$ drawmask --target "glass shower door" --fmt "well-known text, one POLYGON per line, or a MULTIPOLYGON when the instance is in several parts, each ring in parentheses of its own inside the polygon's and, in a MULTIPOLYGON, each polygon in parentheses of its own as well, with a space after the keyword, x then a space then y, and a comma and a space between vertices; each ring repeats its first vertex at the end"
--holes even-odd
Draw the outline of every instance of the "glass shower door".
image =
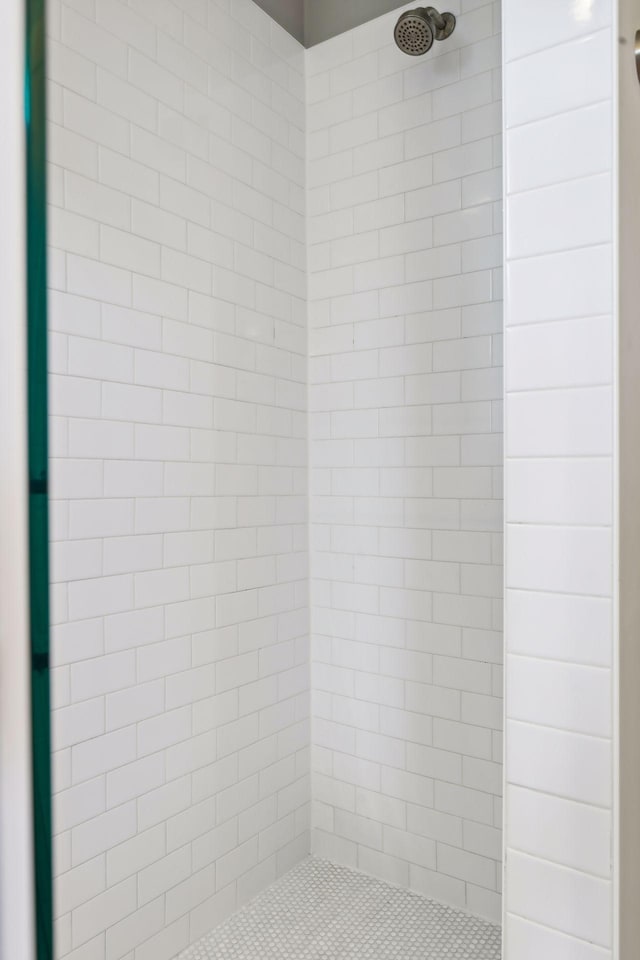
POLYGON ((27 272, 28 531, 29 615, 30 622, 33 816, 36 937, 36 960, 52 960, 53 949, 50 735, 48 475, 47 408, 47 327, 46 174, 45 13, 45 0, 26 0, 25 19, 25 105, 27 272))

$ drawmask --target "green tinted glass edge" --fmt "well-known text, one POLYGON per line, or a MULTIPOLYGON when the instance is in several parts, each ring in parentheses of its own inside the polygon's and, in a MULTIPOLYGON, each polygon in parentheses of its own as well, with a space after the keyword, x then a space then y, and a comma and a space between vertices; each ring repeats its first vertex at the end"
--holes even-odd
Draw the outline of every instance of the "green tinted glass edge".
POLYGON ((45 69, 45 0, 26 0, 26 61, 25 94, 27 215, 27 343, 28 377, 29 586, 31 661, 33 795, 36 927, 36 960, 53 960, 52 861, 49 654, 49 585, 47 379, 47 254, 46 207, 46 92, 45 69))

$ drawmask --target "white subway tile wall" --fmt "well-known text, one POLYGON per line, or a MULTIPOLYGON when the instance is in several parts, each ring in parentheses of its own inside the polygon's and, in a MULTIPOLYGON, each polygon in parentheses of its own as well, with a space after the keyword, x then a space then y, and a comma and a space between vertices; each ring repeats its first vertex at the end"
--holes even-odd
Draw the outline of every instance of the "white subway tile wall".
POLYGON ((613 228, 615 203, 613 129, 614 95, 612 57, 617 38, 612 0, 590 3, 564 0, 536 5, 504 0, 507 231, 506 258, 506 687, 505 906, 504 951, 509 960, 597 960, 615 957, 613 938, 612 800, 614 529, 614 365, 615 325, 613 228))
POLYGON ((309 852, 309 675, 307 533, 307 364, 305 218, 305 85, 303 49, 249 0, 49 0, 49 169, 52 515, 53 701, 56 957, 72 960, 168 960, 309 852))
POLYGON ((502 697, 502 274, 502 147, 500 3, 474 2, 451 7, 459 18, 454 35, 415 61, 394 47, 396 11, 307 51, 311 502, 313 851, 496 920, 500 916, 502 697))

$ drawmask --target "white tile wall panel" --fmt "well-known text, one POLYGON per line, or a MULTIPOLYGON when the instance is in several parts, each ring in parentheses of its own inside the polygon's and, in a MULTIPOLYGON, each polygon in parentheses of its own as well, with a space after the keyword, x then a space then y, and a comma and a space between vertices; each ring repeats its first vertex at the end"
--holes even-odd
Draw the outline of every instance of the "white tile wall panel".
POLYGON ((501 221, 493 205, 501 196, 501 162, 491 138, 500 131, 500 40, 493 21, 495 3, 460 13, 454 37, 419 62, 401 55, 393 44, 394 13, 311 49, 307 55, 309 136, 309 215, 313 660, 314 849, 319 853, 492 917, 499 915, 500 748, 491 731, 501 728, 500 647, 501 549, 500 412, 491 405, 501 397, 501 282, 493 270, 501 265, 501 221))
POLYGON ((615 311, 613 275, 614 173, 611 119, 615 106, 612 65, 615 11, 612 3, 553 5, 558 30, 550 47, 531 8, 506 0, 504 12, 506 158, 506 405, 505 428, 506 484, 506 744, 504 951, 509 960, 525 960, 538 955, 586 960, 605 960, 614 956, 613 812, 612 784, 615 503, 614 381, 615 311))
POLYGON ((103 0, 89 4, 49 0, 49 40, 51 333, 52 571, 56 614, 52 650, 55 672, 54 729, 57 956, 117 960, 169 959, 308 852, 308 648, 306 499, 305 82, 302 49, 253 4, 103 0))

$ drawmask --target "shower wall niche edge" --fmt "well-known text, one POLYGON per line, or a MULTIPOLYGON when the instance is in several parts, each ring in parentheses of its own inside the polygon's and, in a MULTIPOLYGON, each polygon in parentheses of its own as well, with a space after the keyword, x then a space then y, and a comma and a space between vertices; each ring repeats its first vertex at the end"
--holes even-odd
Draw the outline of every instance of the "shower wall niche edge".
POLYGON ((618 45, 617 6, 613 1, 553 3, 553 38, 539 8, 513 0, 504 0, 506 227, 505 341, 506 703, 505 764, 505 889, 503 945, 505 960, 529 960, 534 957, 618 960, 617 741, 617 593, 618 589, 617 330, 617 61, 632 51, 618 45))

